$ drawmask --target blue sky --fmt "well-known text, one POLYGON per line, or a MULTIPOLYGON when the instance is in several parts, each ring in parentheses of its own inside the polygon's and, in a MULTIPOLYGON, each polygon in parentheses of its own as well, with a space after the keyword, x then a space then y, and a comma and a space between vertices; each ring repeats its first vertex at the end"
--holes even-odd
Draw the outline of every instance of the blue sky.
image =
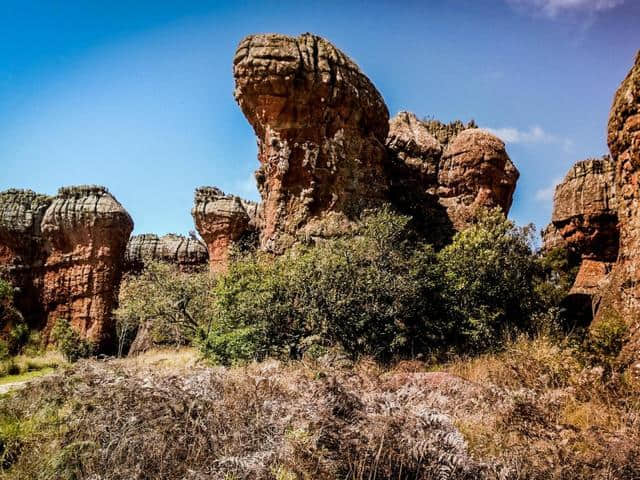
POLYGON ((295 35, 309 31, 326 37, 355 60, 381 91, 392 115, 403 109, 446 121, 475 119, 481 126, 493 129, 507 141, 508 152, 521 173, 511 215, 517 222, 544 226, 549 220, 553 187, 574 161, 606 153, 606 123, 613 93, 627 72, 640 45, 640 0, 423 0, 419 2, 307 2, 145 1, 60 1, 0 0, 0 189, 20 187, 53 194, 61 184, 95 183, 107 186, 133 215, 136 233, 187 233, 193 226, 190 211, 196 186, 213 184, 229 192, 257 200, 252 174, 257 167, 255 135, 233 99, 232 60, 236 45, 247 33, 278 32, 295 35))

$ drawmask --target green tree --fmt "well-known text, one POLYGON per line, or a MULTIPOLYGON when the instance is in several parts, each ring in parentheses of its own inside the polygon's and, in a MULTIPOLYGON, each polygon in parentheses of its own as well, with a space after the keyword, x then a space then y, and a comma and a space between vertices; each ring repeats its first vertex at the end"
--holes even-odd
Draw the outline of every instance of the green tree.
POLYGON ((149 262, 141 274, 128 276, 121 284, 118 309, 114 312, 120 353, 125 353, 139 328, 149 329, 151 343, 161 345, 181 345, 190 344, 196 338, 206 336, 207 327, 213 318, 212 307, 214 303, 213 296, 213 280, 207 272, 191 273, 183 273, 175 266, 160 262, 149 262))
POLYGON ((519 228, 512 222, 506 219, 499 209, 478 211, 475 223, 455 235, 452 243, 439 252, 438 258, 444 273, 443 293, 449 317, 456 326, 451 340, 473 350, 479 350, 498 345, 502 331, 507 327, 525 328, 531 316, 540 306, 534 286, 534 280, 539 269, 532 251, 533 229, 532 225, 519 228))

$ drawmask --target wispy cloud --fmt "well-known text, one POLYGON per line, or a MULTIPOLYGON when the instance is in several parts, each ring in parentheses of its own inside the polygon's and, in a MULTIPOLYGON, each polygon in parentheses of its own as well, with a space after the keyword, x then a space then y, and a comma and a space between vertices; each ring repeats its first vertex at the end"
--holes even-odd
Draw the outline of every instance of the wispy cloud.
POLYGON ((562 178, 556 176, 549 185, 543 188, 537 190, 534 195, 536 201, 544 203, 552 202, 555 191, 556 186, 562 181, 562 178))
POLYGON ((518 8, 523 8, 536 13, 541 14, 550 18, 554 18, 563 14, 583 14, 592 15, 615 8, 623 4, 626 0, 506 0, 508 4, 518 8))
POLYGON ((257 187, 256 182, 255 175, 252 171, 243 179, 236 182, 236 187, 242 196, 254 198, 257 194, 257 187))
POLYGON ((546 132, 542 127, 535 125, 526 130, 521 130, 513 127, 495 128, 488 128, 486 129, 503 140, 505 143, 518 144, 556 144, 561 145, 564 151, 570 151, 573 145, 572 140, 546 132))

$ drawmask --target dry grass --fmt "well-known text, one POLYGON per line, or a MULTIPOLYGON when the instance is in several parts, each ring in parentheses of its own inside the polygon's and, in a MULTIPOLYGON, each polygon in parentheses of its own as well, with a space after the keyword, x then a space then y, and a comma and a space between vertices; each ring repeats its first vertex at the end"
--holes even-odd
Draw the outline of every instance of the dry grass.
POLYGON ((544 338, 516 341, 503 353, 459 360, 443 366, 444 372, 428 372, 428 365, 406 361, 389 369, 367 359, 353 365, 338 357, 287 364, 272 361, 231 369, 206 367, 191 350, 151 352, 131 360, 84 361, 38 382, 0 402, 1 479, 146 479, 357 480, 490 479, 640 479, 639 387, 627 377, 602 378, 602 371, 583 369, 570 351, 544 338))

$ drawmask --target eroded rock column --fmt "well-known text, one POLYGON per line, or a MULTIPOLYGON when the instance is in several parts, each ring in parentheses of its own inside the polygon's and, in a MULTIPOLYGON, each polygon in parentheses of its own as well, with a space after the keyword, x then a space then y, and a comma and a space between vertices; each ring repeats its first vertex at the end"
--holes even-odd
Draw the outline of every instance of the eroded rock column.
POLYGON ((387 181, 384 174, 385 149, 384 144, 388 129, 388 112, 381 95, 353 61, 323 38, 308 33, 297 37, 269 34, 248 36, 239 44, 234 61, 235 98, 257 135, 260 167, 256 175, 262 200, 263 218, 260 240, 262 249, 278 253, 299 240, 330 237, 344 232, 366 207, 378 205, 387 194, 387 181))
POLYGON ((208 264, 208 252, 206 247, 197 239, 174 234, 168 234, 161 237, 154 234, 133 235, 127 245, 125 256, 125 270, 131 272, 138 272, 144 269, 146 263, 150 261, 160 261, 177 266, 181 271, 188 272, 196 271, 202 266, 208 264))
POLYGON ((133 227, 133 221, 121 204, 103 187, 96 186, 62 187, 44 215, 41 227, 46 253, 42 300, 47 322, 45 335, 49 334, 59 317, 69 320, 72 326, 82 337, 90 340, 102 348, 108 348, 113 330, 111 312, 117 301, 117 295, 123 267, 126 245, 133 227))
POLYGON ((196 190, 195 197, 195 202, 192 213, 198 232, 207 245, 210 267, 213 272, 224 271, 228 263, 231 250, 234 244, 246 243, 248 245, 238 245, 240 249, 252 246, 255 242, 254 238, 257 234, 258 212, 257 204, 245 201, 236 196, 226 194, 216 187, 201 187, 196 190))

